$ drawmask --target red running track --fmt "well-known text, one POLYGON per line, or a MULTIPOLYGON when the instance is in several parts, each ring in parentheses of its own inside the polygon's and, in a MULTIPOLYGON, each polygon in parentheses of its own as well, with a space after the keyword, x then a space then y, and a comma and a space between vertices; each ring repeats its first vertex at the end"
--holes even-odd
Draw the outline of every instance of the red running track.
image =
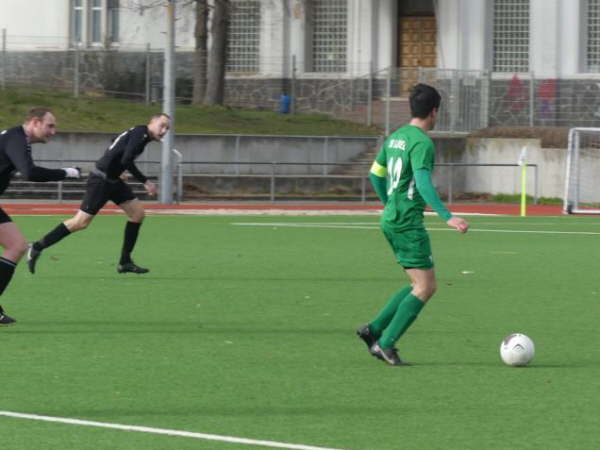
MULTIPOLYGON (((188 203, 176 205, 166 205, 148 202, 143 204, 148 214, 192 214, 196 211, 206 214, 213 210, 218 214, 226 211, 233 214, 237 211, 247 214, 252 211, 301 211, 327 212, 343 211, 347 213, 352 211, 361 212, 375 212, 382 209, 380 205, 373 203, 364 204, 358 203, 240 203, 231 202, 211 203, 188 203)), ((72 215, 79 209, 79 203, 7 203, 1 205, 3 210, 11 215, 72 215)), ((453 213, 520 215, 520 206, 516 204, 495 204, 456 204, 448 206, 453 213)), ((528 205, 526 215, 546 216, 562 215, 562 209, 560 205, 528 205)), ((116 205, 108 205, 101 210, 101 214, 119 214, 123 212, 116 205)))

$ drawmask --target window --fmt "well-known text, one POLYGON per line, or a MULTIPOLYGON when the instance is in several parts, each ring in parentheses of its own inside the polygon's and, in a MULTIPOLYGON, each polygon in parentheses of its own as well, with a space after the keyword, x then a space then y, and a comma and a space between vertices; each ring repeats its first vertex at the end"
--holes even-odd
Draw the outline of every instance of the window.
POLYGON ((90 42, 95 44, 103 42, 102 41, 102 0, 91 0, 90 29, 90 42))
POLYGON ((72 0, 72 42, 77 44, 82 42, 83 32, 83 9, 82 0, 72 0))
POLYGON ((119 41, 119 0, 108 0, 107 5, 107 37, 109 42, 114 43, 119 41))
POLYGON ((70 0, 71 10, 71 42, 74 44, 81 44, 98 46, 107 43, 111 43, 118 42, 120 25, 119 18, 119 8, 120 4, 119 0, 70 0))
POLYGON ((494 0, 493 19, 493 70, 497 72, 529 72, 530 9, 529 0, 494 0))
POLYGON ((600 0, 588 0, 587 15, 587 41, 586 52, 587 70, 590 72, 600 72, 600 0))
POLYGON ((232 2, 230 18, 227 55, 227 66, 226 70, 230 72, 255 73, 259 71, 260 20, 260 0, 240 0, 232 2))
POLYGON ((312 0, 309 14, 310 16, 310 48, 312 60, 312 72, 345 72, 347 69, 347 17, 348 13, 347 0, 312 0))

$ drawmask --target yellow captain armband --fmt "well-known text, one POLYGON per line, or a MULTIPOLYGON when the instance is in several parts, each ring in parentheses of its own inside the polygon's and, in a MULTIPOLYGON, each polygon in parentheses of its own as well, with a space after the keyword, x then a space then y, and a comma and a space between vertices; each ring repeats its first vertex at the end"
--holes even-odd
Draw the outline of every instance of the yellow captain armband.
POLYGON ((369 172, 381 178, 386 177, 387 173, 387 169, 386 167, 381 165, 376 161, 374 161, 369 172))

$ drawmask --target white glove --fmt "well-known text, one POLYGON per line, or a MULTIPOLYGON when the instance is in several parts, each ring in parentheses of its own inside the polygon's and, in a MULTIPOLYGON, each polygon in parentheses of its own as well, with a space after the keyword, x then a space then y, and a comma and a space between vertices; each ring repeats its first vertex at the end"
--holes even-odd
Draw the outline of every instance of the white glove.
POLYGON ((74 179, 80 178, 81 174, 81 169, 77 167, 73 168, 63 168, 62 171, 63 169, 66 173, 66 178, 76 178, 74 179))

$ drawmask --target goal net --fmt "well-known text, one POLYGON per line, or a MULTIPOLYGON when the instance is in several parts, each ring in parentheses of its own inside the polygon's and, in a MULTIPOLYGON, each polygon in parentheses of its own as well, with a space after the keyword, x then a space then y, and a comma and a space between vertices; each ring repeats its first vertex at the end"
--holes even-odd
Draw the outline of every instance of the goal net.
POLYGON ((563 212, 567 214, 600 214, 600 184, 597 179, 600 175, 600 128, 572 128, 569 133, 565 185, 563 212))

